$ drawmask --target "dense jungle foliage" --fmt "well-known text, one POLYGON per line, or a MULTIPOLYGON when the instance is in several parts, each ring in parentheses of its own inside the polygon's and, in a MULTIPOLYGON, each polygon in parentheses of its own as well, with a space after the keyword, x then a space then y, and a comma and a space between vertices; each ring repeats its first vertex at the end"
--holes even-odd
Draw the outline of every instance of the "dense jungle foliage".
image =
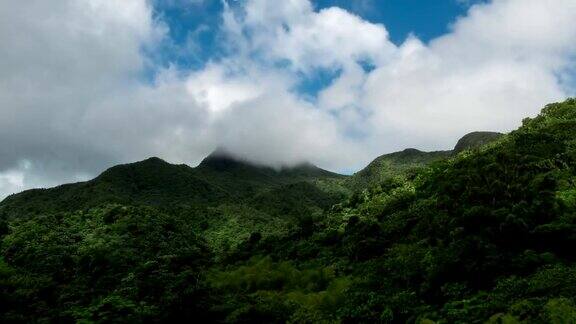
POLYGON ((208 158, 198 168, 172 165, 157 159, 111 168, 92 181, 14 195, 0 203, 0 322, 124 322, 337 323, 576 323, 576 220, 576 100, 572 99, 545 107, 537 118, 525 119, 521 128, 506 135, 479 133, 470 136, 454 151, 425 153, 414 149, 383 156, 353 177, 344 177, 307 165, 277 170, 250 164, 217 154, 208 158))

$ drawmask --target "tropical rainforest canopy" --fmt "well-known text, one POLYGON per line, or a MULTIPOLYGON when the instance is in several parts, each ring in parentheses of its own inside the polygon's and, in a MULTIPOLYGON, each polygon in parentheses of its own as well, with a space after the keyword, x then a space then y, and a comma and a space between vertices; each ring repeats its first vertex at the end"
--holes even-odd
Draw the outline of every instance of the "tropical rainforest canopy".
POLYGON ((508 134, 472 133, 461 140, 454 151, 424 152, 412 149, 382 156, 354 176, 341 176, 307 164, 278 169, 254 165, 219 152, 208 157, 197 168, 170 164, 156 158, 109 169, 93 180, 49 189, 32 190, 8 197, 0 205, 0 322, 133 322, 330 323, 346 322, 419 323, 576 323, 576 224, 576 100, 572 99, 545 107, 537 118, 525 119, 521 128, 508 134))

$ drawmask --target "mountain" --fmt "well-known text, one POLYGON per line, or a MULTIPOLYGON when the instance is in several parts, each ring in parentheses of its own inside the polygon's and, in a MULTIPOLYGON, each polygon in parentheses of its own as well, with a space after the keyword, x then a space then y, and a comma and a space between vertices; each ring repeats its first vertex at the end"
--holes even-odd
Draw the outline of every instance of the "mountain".
POLYGON ((64 185, 48 189, 36 189, 10 196, 0 203, 0 212, 12 215, 23 213, 36 213, 48 211, 69 211, 89 208, 112 203, 134 205, 161 206, 214 206, 227 202, 250 198, 261 192, 294 183, 326 179, 335 179, 344 177, 309 164, 305 164, 277 169, 257 165, 236 159, 229 155, 216 154, 209 155, 196 169, 185 165, 173 165, 155 157, 138 162, 115 166, 105 171, 93 180, 85 182, 64 185))
POLYGON ((525 119, 521 128, 500 137, 478 133, 467 137, 454 152, 427 153, 411 149, 381 157, 362 175, 367 182, 380 184, 350 195, 341 190, 355 177, 341 177, 309 165, 276 169, 259 166, 218 153, 209 157, 196 168, 169 164, 156 158, 111 168, 92 181, 18 194, 0 203, 2 213, 13 217, 0 217, 0 322, 58 322, 129 323, 163 322, 256 323, 576 323, 576 259, 572 248, 576 242, 576 99, 571 100, 546 106, 537 117, 525 119), (489 138, 492 144, 477 148, 489 138))
POLYGON ((110 168, 94 179, 90 181, 64 185, 48 189, 36 189, 10 196, 0 203, 0 211, 13 216, 24 213, 37 213, 53 211, 70 211, 94 207, 104 204, 157 205, 181 203, 190 204, 210 204, 222 199, 228 199, 227 192, 197 177, 193 169, 185 165, 172 165, 158 158, 151 158, 144 161, 117 166, 110 168))
POLYGON ((48 189, 33 189, 9 197, 0 203, 0 213, 15 215, 23 212, 34 213, 45 211, 68 211, 88 208, 110 203, 158 206, 175 205, 194 206, 192 205, 213 206, 228 201, 240 199, 249 199, 267 190, 283 191, 280 187, 300 182, 321 181, 324 189, 328 186, 336 189, 336 193, 332 192, 332 197, 344 195, 347 187, 357 190, 374 185, 389 177, 401 175, 439 160, 447 158, 465 149, 476 148, 498 138, 502 134, 486 132, 473 132, 461 138, 453 151, 424 152, 414 149, 407 149, 403 151, 380 156, 351 178, 327 171, 308 163, 277 169, 241 160, 222 150, 218 149, 207 157, 195 169, 185 165, 173 165, 155 157, 138 162, 115 166, 105 171, 95 179, 85 182, 64 185, 48 189))
POLYGON ((453 153, 456 154, 466 150, 478 148, 482 146, 490 143, 502 137, 503 133, 491 132, 487 132, 473 132, 466 135, 461 138, 457 143, 453 150, 453 153))
POLYGON ((493 132, 472 132, 459 139, 453 150, 443 151, 426 152, 411 148, 398 152, 383 155, 375 159, 366 167, 355 174, 348 180, 352 188, 359 189, 369 187, 376 185, 383 181, 392 177, 406 175, 413 172, 418 169, 435 162, 449 158, 466 150, 471 150, 479 148, 500 138, 504 134, 493 132))
POLYGON ((448 158, 452 156, 452 151, 447 151, 425 152, 416 149, 410 148, 402 151, 383 155, 375 159, 366 167, 353 175, 353 177, 349 180, 353 188, 358 189, 374 186, 378 184, 386 179, 397 176, 402 176, 427 165, 433 162, 448 158))
MULTIPOLYGON (((210 280, 219 298, 218 306, 226 309, 224 319, 231 322, 261 321, 372 323, 573 323, 576 319, 576 258, 571 248, 576 242, 576 99, 544 107, 539 117, 525 120, 521 128, 501 137, 492 144, 465 154, 457 154, 414 171, 415 177, 393 177, 383 185, 363 192, 333 208, 324 218, 301 228, 312 228, 312 233, 304 237, 297 232, 283 240, 268 239, 244 245, 235 266, 220 270, 210 280)), ((421 159, 422 153, 410 150, 392 157, 410 161, 421 159)))
POLYGON ((344 178, 345 176, 330 172, 319 168, 309 163, 304 163, 289 167, 287 166, 276 169, 271 167, 258 165, 238 159, 227 153, 217 149, 216 151, 204 159, 195 170, 195 175, 199 178, 214 184, 233 195, 233 196, 250 197, 265 189, 270 189, 302 181, 308 181, 326 179, 333 179, 344 178))

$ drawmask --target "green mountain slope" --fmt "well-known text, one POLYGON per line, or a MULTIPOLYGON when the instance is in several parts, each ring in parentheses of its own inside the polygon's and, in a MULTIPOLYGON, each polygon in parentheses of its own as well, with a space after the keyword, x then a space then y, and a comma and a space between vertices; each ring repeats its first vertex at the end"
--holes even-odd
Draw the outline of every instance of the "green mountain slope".
POLYGON ((174 215, 187 220, 200 236, 204 238, 209 249, 213 251, 231 251, 254 232, 262 232, 266 236, 287 231, 300 221, 321 213, 325 209, 338 202, 344 196, 346 189, 338 184, 346 177, 306 164, 278 169, 262 166, 239 160, 221 152, 208 156, 196 169, 185 165, 172 165, 158 158, 151 158, 143 161, 112 167, 91 181, 60 186, 55 188, 30 190, 9 197, 0 203, 0 219, 28 218, 55 213, 69 213, 105 208, 114 210, 121 206, 153 207, 160 212, 174 215))
POLYGON ((463 151, 477 149, 500 138, 504 134, 493 132, 473 132, 462 137, 457 143, 453 150, 445 151, 424 152, 413 148, 398 152, 383 155, 377 158, 366 167, 355 174, 348 181, 349 185, 356 190, 374 186, 392 177, 409 175, 415 172, 419 169, 432 163, 449 158, 463 151))
POLYGON ((493 132, 472 132, 462 137, 457 143, 453 150, 453 154, 457 154, 466 150, 478 148, 482 146, 490 143, 500 138, 504 134, 493 132))
POLYGON ((406 175, 433 162, 448 158, 452 155, 452 151, 425 152, 415 149, 405 149, 407 150, 383 155, 377 158, 366 167, 353 175, 349 181, 354 189, 361 189, 374 186, 385 180, 393 177, 406 175))
POLYGON ((493 145, 433 163, 415 174, 412 181, 394 177, 380 186, 335 208, 322 221, 315 223, 313 233, 304 238, 294 235, 292 241, 265 241, 254 247, 246 246, 245 256, 266 256, 247 259, 239 266, 218 271, 211 283, 226 302, 230 321, 267 318, 275 320, 309 321, 411 323, 572 323, 576 318, 576 259, 570 249, 576 242, 576 99, 547 106, 537 118, 526 120, 521 128, 502 138, 493 145), (271 286, 264 277, 246 290, 240 289, 250 280, 249 273, 270 272, 280 277, 281 284, 271 286), (322 284, 309 288, 313 281, 306 276, 322 278, 322 284), (245 297, 239 306, 233 302, 245 297), (290 279, 301 275, 301 280, 290 279))
POLYGON ((195 169, 185 165, 172 165, 158 158, 152 158, 139 162, 112 167, 91 181, 65 185, 49 189, 37 189, 10 196, 0 203, 0 212, 13 216, 20 214, 53 211, 71 211, 99 206, 105 204, 143 205, 164 207, 171 206, 191 207, 204 206, 214 206, 224 202, 248 199, 261 192, 293 183, 323 179, 337 179, 343 176, 326 171, 309 164, 277 170, 240 161, 228 156, 210 155, 195 169))
POLYGON ((321 169, 311 164, 302 164, 291 167, 284 167, 279 169, 275 169, 270 167, 256 165, 236 159, 221 151, 218 150, 203 160, 198 167, 194 169, 196 176, 221 188, 233 196, 240 197, 251 197, 266 189, 270 189, 285 185, 303 181, 310 181, 324 179, 335 179, 344 178, 344 176, 321 169))
POLYGON ((142 162, 106 171, 97 181, 13 196, 2 203, 3 213, 16 212, 23 217, 2 218, 0 225, 0 321, 5 322, 161 322, 278 323, 572 323, 576 321, 576 258, 571 248, 576 242, 576 99, 547 106, 538 117, 525 120, 522 127, 479 149, 476 143, 485 143, 485 134, 469 136, 462 146, 474 149, 449 156, 446 152, 431 154, 410 150, 386 156, 384 164, 373 163, 366 179, 377 178, 378 185, 356 194, 337 197, 348 179, 307 166, 284 170, 265 169, 222 156, 209 158, 197 168, 170 165, 157 176, 145 168, 142 162), (191 188, 216 194, 217 203, 207 194, 190 203, 180 188, 191 188), (93 185, 105 199, 82 193, 93 185), (91 203, 84 205, 67 197, 73 193, 91 203), (397 163, 392 173, 388 163, 397 163))
POLYGON ((60 211, 71 211, 99 206, 103 204, 149 205, 184 204, 212 204, 229 196, 227 192, 197 177, 193 169, 184 165, 171 165, 158 158, 151 158, 140 162, 112 167, 93 180, 86 182, 65 185, 49 189, 37 189, 10 196, 0 203, 0 211, 11 216, 17 216, 21 214, 60 211))

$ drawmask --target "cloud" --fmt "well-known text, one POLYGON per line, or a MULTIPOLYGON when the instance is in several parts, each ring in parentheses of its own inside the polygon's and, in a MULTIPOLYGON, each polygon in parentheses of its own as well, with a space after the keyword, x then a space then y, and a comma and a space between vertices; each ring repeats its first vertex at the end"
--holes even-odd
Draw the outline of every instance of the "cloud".
POLYGON ((526 116, 536 114, 543 104, 573 95, 576 48, 576 2, 569 0, 556 0, 552 4, 537 0, 498 0, 471 6, 467 15, 454 23, 449 33, 426 44, 412 36, 398 47, 390 42, 385 25, 371 23, 354 14, 336 7, 316 11, 308 0, 271 1, 251 0, 226 6, 218 39, 227 54, 207 63, 201 70, 187 71, 176 67, 156 68, 149 55, 166 43, 169 25, 154 17, 151 2, 143 0, 106 1, 96 0, 4 1, 0 5, 0 163, 0 197, 27 188, 85 179, 114 164, 156 155, 173 162, 197 163, 217 145, 254 161, 275 165, 311 161, 333 170, 357 169, 379 154, 411 146, 423 149, 448 149, 461 135, 474 130, 511 130, 526 116), (303 79, 324 70, 336 72, 337 77, 312 100, 297 90, 303 79), (158 72, 150 83, 142 77, 152 67, 158 72))
POLYGON ((576 4, 572 1, 555 1, 553 6, 537 0, 520 1, 516 0, 504 0, 473 6, 466 17, 460 19, 452 26, 452 32, 433 41, 427 46, 412 38, 399 47, 394 60, 370 73, 366 88, 365 105, 375 112, 373 120, 383 129, 392 129, 425 147, 446 147, 458 135, 474 129, 492 129, 506 131, 517 127, 523 117, 536 114, 543 105, 549 102, 562 99, 569 95, 558 77, 559 73, 574 68, 575 43, 569 40, 576 39, 576 4))
MULTIPOLYGON (((141 55, 141 49, 161 37, 162 29, 151 20, 150 9, 145 2, 137 0, 122 1, 121 5, 108 1, 25 1, 6 0, 0 4, 0 100, 0 171, 4 175, 24 161, 53 166, 54 179, 43 183, 51 183, 74 179, 79 174, 102 166, 104 160, 114 160, 109 151, 94 149, 77 131, 77 125, 90 107, 103 98, 125 89, 146 64, 146 58, 141 55), (61 179, 56 163, 68 169, 70 174, 61 179)), ((39 184, 26 176, 20 189, 39 184)))
POLYGON ((394 51, 394 46, 388 39, 388 32, 383 25, 370 23, 351 13, 336 7, 327 8, 316 12, 309 1, 298 0, 278 2, 274 2, 263 0, 252 0, 247 2, 244 15, 231 27, 248 36, 245 40, 247 44, 244 48, 249 50, 251 54, 257 53, 265 60, 276 62, 280 61, 289 62, 292 69, 308 73, 312 72, 317 68, 337 68, 360 62, 367 62, 375 64, 383 63, 394 51))

